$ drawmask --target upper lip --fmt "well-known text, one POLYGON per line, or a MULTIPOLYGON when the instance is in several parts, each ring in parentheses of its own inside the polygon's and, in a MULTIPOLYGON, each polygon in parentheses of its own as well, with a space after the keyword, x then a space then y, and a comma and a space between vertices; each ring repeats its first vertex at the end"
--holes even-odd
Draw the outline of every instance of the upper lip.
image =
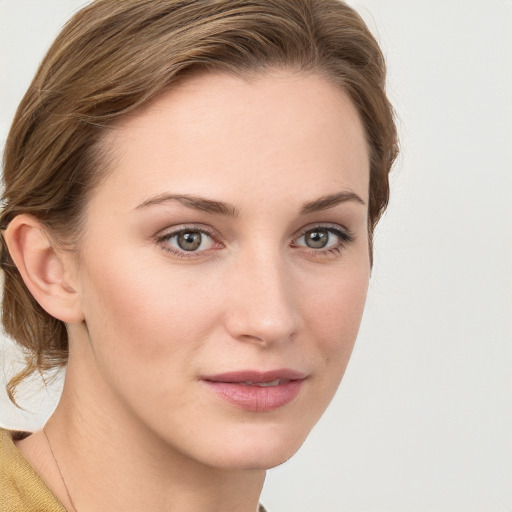
POLYGON ((263 372, 254 370, 249 370, 235 371, 212 375, 202 377, 202 380, 213 382, 236 383, 245 382, 257 383, 270 382, 277 380, 302 380, 306 378, 306 374, 295 370, 287 369, 276 369, 278 370, 266 371, 263 372))

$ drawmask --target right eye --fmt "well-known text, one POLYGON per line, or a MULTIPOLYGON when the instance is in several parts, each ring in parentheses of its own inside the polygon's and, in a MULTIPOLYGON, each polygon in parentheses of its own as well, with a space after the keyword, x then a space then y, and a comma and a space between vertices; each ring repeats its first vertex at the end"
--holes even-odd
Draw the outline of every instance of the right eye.
POLYGON ((215 247, 215 242, 210 234, 204 230, 196 228, 183 228, 165 234, 158 239, 163 249, 177 255, 182 256, 192 255, 194 253, 199 253, 211 249, 215 247))

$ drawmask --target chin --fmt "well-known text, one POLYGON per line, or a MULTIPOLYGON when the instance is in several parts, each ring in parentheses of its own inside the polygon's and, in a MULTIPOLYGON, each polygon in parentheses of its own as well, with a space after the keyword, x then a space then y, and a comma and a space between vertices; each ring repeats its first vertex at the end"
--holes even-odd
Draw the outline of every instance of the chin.
POLYGON ((258 432, 253 429, 238 436, 232 435, 230 441, 224 444, 220 443, 214 447, 210 447, 203 452, 209 460, 209 465, 228 470, 267 470, 280 465, 288 460, 297 452, 304 442, 310 432, 298 432, 291 429, 263 429, 258 432))
POLYGON ((281 465, 290 459, 296 453, 300 446, 280 452, 282 453, 268 452, 264 449, 257 453, 251 453, 223 454, 219 457, 214 457, 209 465, 220 469, 240 471, 245 470, 265 471, 281 465))

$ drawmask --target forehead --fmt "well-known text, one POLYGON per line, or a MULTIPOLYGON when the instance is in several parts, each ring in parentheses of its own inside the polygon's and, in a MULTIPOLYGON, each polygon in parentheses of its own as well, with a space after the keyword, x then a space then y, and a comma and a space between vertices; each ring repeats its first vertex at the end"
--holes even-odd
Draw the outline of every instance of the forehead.
POLYGON ((107 136, 107 146, 114 154, 111 176, 106 180, 131 190, 134 196, 166 191, 213 195, 218 193, 231 195, 233 200, 249 190, 267 195, 274 190, 282 194, 288 194, 292 183, 295 193, 326 194, 331 187, 350 189, 367 198, 369 171, 368 153, 363 129, 357 110, 343 90, 319 75, 285 71, 273 71, 248 79, 222 74, 204 74, 189 78, 166 91, 142 109, 120 121, 107 136))

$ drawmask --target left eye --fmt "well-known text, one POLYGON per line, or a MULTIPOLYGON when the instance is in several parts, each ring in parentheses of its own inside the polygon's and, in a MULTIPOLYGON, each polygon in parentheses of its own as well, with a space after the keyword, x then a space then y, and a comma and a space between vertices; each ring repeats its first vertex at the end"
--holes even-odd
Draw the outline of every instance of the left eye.
POLYGON ((295 241, 295 245, 300 246, 304 246, 313 249, 328 249, 339 245, 344 242, 348 241, 348 235, 347 235, 339 230, 330 228, 319 227, 308 230, 299 238, 295 241))
POLYGON ((212 248, 214 244, 214 242, 210 235, 204 232, 199 230, 187 229, 172 233, 164 237, 164 241, 174 248, 183 251, 190 252, 194 252, 202 250, 206 250, 212 248))

